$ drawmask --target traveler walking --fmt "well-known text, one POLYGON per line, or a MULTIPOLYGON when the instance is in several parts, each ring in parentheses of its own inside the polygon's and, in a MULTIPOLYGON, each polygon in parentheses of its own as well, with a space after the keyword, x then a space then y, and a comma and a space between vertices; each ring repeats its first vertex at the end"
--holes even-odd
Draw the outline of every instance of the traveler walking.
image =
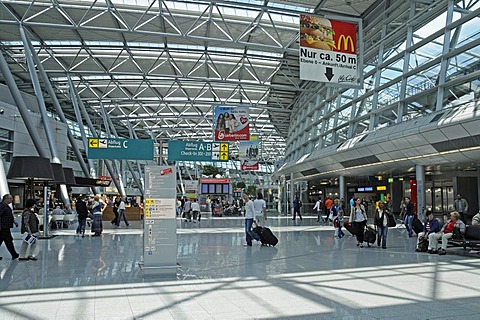
POLYGON ((126 217, 125 211, 126 209, 125 199, 124 198, 120 198, 120 203, 118 207, 118 219, 116 225, 117 229, 120 225, 121 222, 122 216, 127 227, 129 227, 129 223, 126 217))
POLYGON ((388 229, 388 224, 389 219, 393 219, 393 217, 386 207, 383 201, 378 201, 378 208, 375 210, 374 223, 377 227, 378 231, 377 236, 377 245, 379 246, 381 245, 383 249, 387 249, 386 248, 388 229))
POLYGON ((257 198, 253 201, 255 213, 255 218, 257 225, 263 226, 265 223, 267 219, 266 210, 266 203, 261 192, 257 192, 257 198))
MULTIPOLYGON (((18 259, 19 255, 16 251, 13 242, 13 238, 10 229, 14 226, 12 225, 18 226, 18 222, 14 220, 13 211, 10 205, 13 201, 13 197, 9 194, 5 194, 2 198, 2 202, 0 202, 0 247, 4 241, 6 246, 11 255, 13 260, 18 259)), ((2 258, 0 256, 0 261, 2 258)))
POLYGON ((356 198, 354 203, 356 204, 352 207, 349 220, 352 225, 357 241, 357 246, 363 247, 363 243, 364 231, 367 219, 367 215, 364 207, 361 203, 361 198, 356 198))
POLYGON ((89 212, 85 201, 79 197, 78 199, 77 197, 76 204, 75 204, 78 220, 78 226, 76 230, 76 234, 78 235, 82 234, 82 237, 84 237, 85 231, 86 220, 88 216, 89 212))
POLYGON ((317 210, 317 222, 320 222, 321 219, 324 224, 325 220, 323 218, 323 212, 324 206, 323 202, 320 197, 319 198, 316 202, 314 208, 313 206, 313 210, 317 210))
POLYGON ((302 203, 298 198, 298 196, 295 196, 295 198, 293 202, 293 208, 294 210, 293 215, 293 219, 291 220, 295 220, 296 219, 296 215, 297 213, 299 217, 301 221, 302 219, 302 217, 300 213, 300 208, 302 207, 302 203))
POLYGON ((242 197, 243 197, 245 210, 245 224, 246 242, 243 246, 252 246, 252 239, 255 239, 256 241, 260 241, 259 237, 252 229, 253 222, 255 214, 255 210, 253 202, 250 200, 248 194, 244 193, 242 197))
POLYGON ((201 211, 199 203, 198 203, 196 198, 194 198, 192 203, 191 204, 191 208, 193 215, 193 222, 196 223, 198 217, 198 221, 200 222, 201 216, 200 210, 201 211))
POLYGON ((35 203, 35 199, 27 199, 25 208, 22 214, 22 219, 21 232, 22 234, 26 233, 24 241, 22 241, 19 258, 19 260, 37 260, 36 255, 37 257, 38 251, 37 238, 39 234, 39 221, 34 211, 35 203), (27 256, 27 251, 30 247, 30 255, 27 256))

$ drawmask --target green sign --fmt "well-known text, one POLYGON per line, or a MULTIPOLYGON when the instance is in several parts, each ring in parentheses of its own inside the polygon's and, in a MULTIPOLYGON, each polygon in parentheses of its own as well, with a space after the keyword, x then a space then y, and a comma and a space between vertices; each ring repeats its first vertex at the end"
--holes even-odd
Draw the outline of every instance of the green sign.
POLYGON ((228 161, 229 157, 229 145, 228 143, 192 141, 170 140, 168 144, 168 161, 202 161, 206 162, 217 161, 228 161))
POLYGON ((153 160, 154 156, 154 141, 149 139, 126 139, 104 138, 88 138, 88 144, 87 157, 90 159, 95 159, 140 160, 153 160))

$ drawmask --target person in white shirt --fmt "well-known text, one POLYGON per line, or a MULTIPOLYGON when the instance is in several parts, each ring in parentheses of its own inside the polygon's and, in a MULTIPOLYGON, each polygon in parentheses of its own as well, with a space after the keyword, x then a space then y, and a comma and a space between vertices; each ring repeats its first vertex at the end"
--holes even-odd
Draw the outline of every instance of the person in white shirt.
POLYGON ((258 242, 260 240, 259 236, 252 230, 253 221, 255 216, 255 210, 253 202, 250 200, 248 194, 244 193, 243 196, 242 195, 245 205, 245 226, 246 240, 246 244, 243 245, 246 246, 252 246, 252 239, 254 239, 258 242))
POLYGON ((191 209, 193 213, 193 221, 195 224, 198 216, 198 220, 200 223, 201 215, 200 210, 200 206, 198 202, 197 203, 197 199, 193 199, 193 201, 191 204, 191 209))
POLYGON ((125 203, 124 198, 121 198, 118 210, 119 211, 119 215, 116 226, 117 228, 121 225, 120 224, 122 217, 123 217, 125 223, 128 228, 129 224, 129 223, 126 217, 125 212, 126 207, 125 203))
POLYGON ((323 206, 324 208, 321 198, 319 198, 315 204, 313 210, 317 210, 317 222, 320 222, 321 219, 324 224, 325 221, 322 214, 323 212, 323 206))
POLYGON ((254 204, 255 216, 256 223, 259 225, 264 225, 267 219, 266 210, 266 203, 261 192, 257 192, 257 199, 252 203, 254 204))
POLYGON ((191 222, 191 203, 190 199, 186 198, 185 201, 183 209, 185 220, 185 222, 189 221, 191 222))

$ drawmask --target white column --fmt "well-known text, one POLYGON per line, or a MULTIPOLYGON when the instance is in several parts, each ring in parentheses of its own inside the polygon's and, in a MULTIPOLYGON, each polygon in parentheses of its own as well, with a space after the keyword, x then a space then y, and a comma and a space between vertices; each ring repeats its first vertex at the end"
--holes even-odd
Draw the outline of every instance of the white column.
POLYGON ((293 206, 294 196, 294 188, 293 173, 291 173, 290 176, 290 211, 293 217, 294 210, 293 206))
POLYGON ((3 160, 0 156, 0 197, 3 197, 3 195, 7 194, 11 194, 10 193, 6 176, 6 173, 3 161, 3 160))
POLYGON ((340 175, 339 178, 339 198, 342 199, 343 197, 344 201, 344 205, 348 199, 346 198, 345 189, 345 177, 342 175, 340 175))
POLYGON ((423 165, 416 165, 416 170, 417 192, 417 209, 418 217, 422 222, 424 218, 423 215, 423 211, 425 208, 425 201, 426 197, 425 186, 425 169, 423 165))

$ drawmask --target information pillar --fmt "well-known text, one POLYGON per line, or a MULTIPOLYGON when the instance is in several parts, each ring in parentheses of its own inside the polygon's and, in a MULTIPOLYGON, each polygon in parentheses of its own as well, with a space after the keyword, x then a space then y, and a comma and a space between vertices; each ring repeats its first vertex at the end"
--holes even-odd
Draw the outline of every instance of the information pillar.
POLYGON ((144 261, 143 270, 145 275, 158 275, 175 274, 177 266, 177 249, 176 226, 176 172, 174 167, 170 166, 146 166, 145 173, 146 182, 144 207, 144 261))

